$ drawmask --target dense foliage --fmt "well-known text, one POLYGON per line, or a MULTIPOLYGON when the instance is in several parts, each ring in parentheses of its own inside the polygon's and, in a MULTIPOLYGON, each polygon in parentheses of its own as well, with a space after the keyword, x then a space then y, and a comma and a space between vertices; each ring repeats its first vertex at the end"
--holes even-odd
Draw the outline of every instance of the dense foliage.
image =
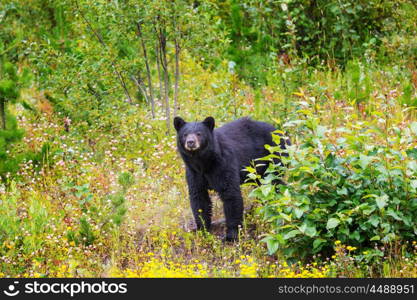
MULTIPOLYGON (((286 165, 287 186, 281 188, 277 194, 271 182, 275 177, 272 173, 267 179, 261 179, 262 185, 253 191, 253 195, 262 200, 261 214, 273 225, 274 234, 269 235, 266 239, 270 254, 281 248, 286 256, 295 258, 309 256, 323 251, 327 252, 332 249, 335 240, 363 249, 373 248, 373 243, 377 242, 386 245, 400 241, 413 239, 417 233, 417 152, 416 148, 417 128, 416 122, 404 127, 388 127, 383 130, 377 127, 378 122, 389 122, 377 116, 377 122, 360 122, 350 124, 346 127, 328 128, 319 124, 318 120, 309 114, 306 119, 291 121, 288 126, 299 126, 305 130, 302 144, 288 148, 289 159, 283 158, 286 165)), ((270 168, 271 172, 281 169, 279 165, 270 168)), ((272 147, 271 152, 278 150, 272 147)), ((369 255, 375 254, 372 250, 369 255)))
MULTIPOLYGON (((286 63, 296 57, 304 57, 313 65, 327 64, 331 65, 338 64, 344 65, 352 58, 365 55, 371 60, 376 56, 383 60, 382 53, 378 55, 378 50, 385 39, 389 39, 395 33, 411 32, 415 29, 413 24, 416 20, 414 15, 404 23, 404 14, 415 9, 413 1, 366 1, 334 0, 330 1, 294 0, 270 1, 243 1, 229 0, 222 4, 223 19, 229 30, 232 42, 229 47, 230 58, 237 63, 239 73, 253 84, 265 84, 267 79, 260 69, 267 69, 276 60, 282 60, 286 63)), ((409 46, 409 51, 416 54, 417 49, 415 44, 409 46)))
POLYGON ((9 112, 8 106, 16 103, 19 98, 21 89, 26 86, 29 80, 29 74, 26 69, 19 75, 15 65, 3 59, 4 60, 0 60, 0 177, 3 179, 15 173, 18 169, 18 165, 22 158, 22 155, 14 156, 16 155, 9 155, 14 152, 12 148, 12 144, 20 140, 23 135, 23 131, 18 127, 16 118, 9 112))

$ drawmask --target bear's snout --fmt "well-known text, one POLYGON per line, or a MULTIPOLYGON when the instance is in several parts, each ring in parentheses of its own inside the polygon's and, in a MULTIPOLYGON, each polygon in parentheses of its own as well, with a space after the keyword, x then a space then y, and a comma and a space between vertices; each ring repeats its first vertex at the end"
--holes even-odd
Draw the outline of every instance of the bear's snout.
POLYGON ((185 148, 189 151, 194 151, 198 149, 199 149, 200 145, 198 138, 196 135, 197 134, 188 134, 185 141, 185 148))
POLYGON ((187 143, 187 147, 190 148, 194 148, 195 144, 195 141, 193 140, 188 140, 187 143))

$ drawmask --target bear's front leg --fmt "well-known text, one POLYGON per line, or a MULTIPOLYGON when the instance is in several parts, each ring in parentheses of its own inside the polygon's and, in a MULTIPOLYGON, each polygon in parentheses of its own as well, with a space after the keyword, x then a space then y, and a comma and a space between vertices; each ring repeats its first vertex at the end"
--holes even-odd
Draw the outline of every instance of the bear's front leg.
POLYGON ((187 168, 186 171, 186 175, 189 192, 190 202, 195 221, 196 223, 197 229, 205 229, 209 231, 211 225, 212 209, 212 203, 208 193, 208 187, 207 182, 204 177, 200 174, 187 168))
POLYGON ((239 228, 242 224, 243 218, 243 213, 244 207, 240 189, 240 185, 237 183, 219 192, 221 198, 223 203, 225 217, 226 219, 226 234, 225 241, 234 241, 238 239, 238 232, 239 228))

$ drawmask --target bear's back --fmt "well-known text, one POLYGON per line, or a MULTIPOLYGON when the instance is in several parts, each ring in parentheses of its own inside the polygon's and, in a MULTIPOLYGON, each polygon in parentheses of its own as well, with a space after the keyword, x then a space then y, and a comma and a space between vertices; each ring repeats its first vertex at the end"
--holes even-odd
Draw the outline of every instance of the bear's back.
POLYGON ((234 121, 227 123, 220 127, 214 130, 215 135, 216 135, 222 139, 231 140, 235 141, 237 143, 243 143, 249 141, 256 141, 261 140, 269 144, 272 140, 271 133, 276 130, 273 126, 267 123, 258 121, 254 121, 247 117, 245 117, 234 121))
POLYGON ((215 139, 217 140, 224 160, 230 167, 232 161, 236 161, 238 165, 236 167, 240 170, 246 166, 250 165, 251 161, 258 158, 264 157, 269 154, 265 147, 266 144, 271 145, 275 145, 272 139, 271 133, 276 130, 272 125, 262 122, 252 120, 248 118, 242 118, 226 124, 214 130, 215 139))

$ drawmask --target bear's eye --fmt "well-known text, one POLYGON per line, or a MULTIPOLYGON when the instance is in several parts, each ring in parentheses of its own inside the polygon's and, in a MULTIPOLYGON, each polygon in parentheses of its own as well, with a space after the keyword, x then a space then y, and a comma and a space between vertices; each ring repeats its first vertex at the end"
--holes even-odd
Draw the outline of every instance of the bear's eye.
POLYGON ((202 135, 200 134, 202 133, 198 132, 195 134, 199 137, 202 135))

